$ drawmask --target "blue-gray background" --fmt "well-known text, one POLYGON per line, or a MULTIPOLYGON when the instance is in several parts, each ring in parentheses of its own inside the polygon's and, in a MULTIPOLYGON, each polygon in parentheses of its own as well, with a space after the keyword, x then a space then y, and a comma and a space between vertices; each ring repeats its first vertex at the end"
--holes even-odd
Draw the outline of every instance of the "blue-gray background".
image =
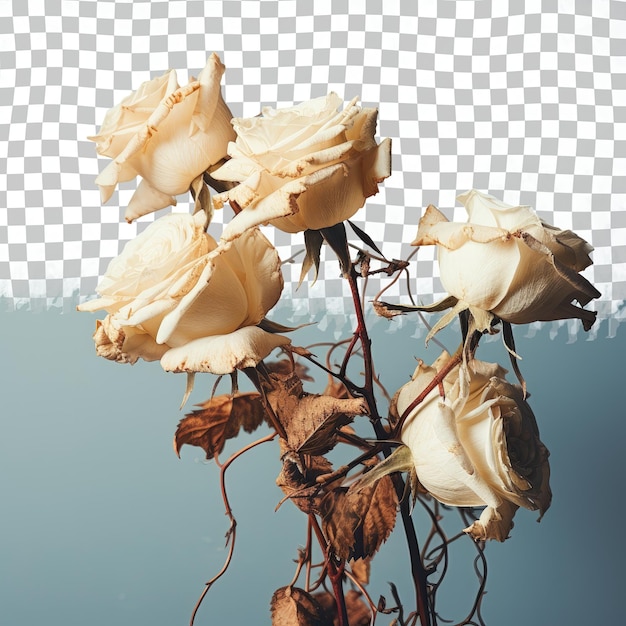
MULTIPOLYGON (((91 337, 96 317, 87 313, 39 314, 14 312, 0 314, 1 389, 3 405, 0 421, 0 499, 2 503, 0 550, 0 623, 7 626, 145 624, 169 626, 186 623, 203 584, 222 566, 227 525, 218 491, 216 466, 204 463, 202 450, 184 447, 179 461, 171 448, 172 435, 182 414, 177 410, 185 384, 182 376, 163 373, 158 364, 119 365, 95 357, 91 337)), ((569 344, 565 330, 549 340, 548 326, 530 339, 518 328, 517 342, 543 439, 551 450, 553 505, 539 525, 533 512, 519 511, 510 541, 488 545, 489 577, 483 615, 490 626, 618 624, 622 618, 623 560, 625 552, 623 444, 626 434, 623 403, 625 335, 621 326, 616 337, 607 340, 604 325, 593 342, 582 335, 569 344)), ((237 548, 231 570, 208 595, 197 624, 269 624, 268 604, 273 590, 291 581, 297 548, 305 542, 305 519, 288 503, 274 513, 282 494, 274 484, 279 468, 275 443, 255 449, 231 468, 228 480, 231 502, 239 522, 237 548)), ((408 379, 418 356, 430 361, 438 352, 436 345, 424 350, 423 339, 414 338, 416 323, 405 321, 402 329, 390 333, 387 321, 380 320, 373 326, 374 350, 383 380, 391 391, 408 379)), ((395 532, 374 561, 372 595, 388 594, 387 580, 397 582, 409 606, 408 568, 402 532, 395 532)), ((441 604, 442 616, 460 619, 474 588, 469 538, 453 556, 454 569, 441 604)), ((214 378, 199 375, 188 408, 209 396, 214 378)), ((508 363, 500 341, 481 346, 480 358, 508 363)), ((302 344, 329 337, 314 327, 294 334, 294 342, 302 344)), ((424 532, 423 512, 415 510, 417 525, 424 532)), ((461 523, 449 513, 452 525, 461 523)), ((445 342, 454 347, 453 334, 445 342)))

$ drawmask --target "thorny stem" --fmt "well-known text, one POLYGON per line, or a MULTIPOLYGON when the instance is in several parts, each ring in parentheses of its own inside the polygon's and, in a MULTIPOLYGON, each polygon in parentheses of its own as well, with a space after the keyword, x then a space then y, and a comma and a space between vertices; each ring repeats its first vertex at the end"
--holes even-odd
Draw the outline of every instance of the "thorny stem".
POLYGON ((348 278, 353 299, 355 311, 357 319, 357 327, 354 334, 360 341, 363 352, 363 357, 365 370, 364 374, 365 382, 362 392, 370 411, 370 418, 378 422, 380 418, 376 404, 373 389, 373 372, 371 346, 371 340, 368 334, 361 303, 357 281, 357 273, 353 265, 348 275, 348 278))
POLYGON ((394 427, 393 437, 398 436, 406 419, 415 408, 437 387, 442 384, 444 379, 450 372, 455 367, 462 361, 462 348, 460 348, 446 363, 437 373, 430 382, 424 389, 409 405, 402 414, 398 422, 394 427))
POLYGON ((378 611, 378 606, 376 605, 364 586, 351 571, 346 570, 345 573, 346 576, 359 591, 363 595, 367 602, 372 613, 372 618, 369 624, 374 624, 378 611))
MULTIPOLYGON (((400 474, 395 474, 393 478, 394 486, 400 502, 400 510, 405 534, 409 551, 412 577, 414 582, 417 608, 422 626, 431 626, 431 617, 428 600, 427 574, 422 562, 416 532, 411 517, 410 505, 408 499, 404 498, 405 484, 400 474)), ((388 434, 380 420, 374 394, 374 383, 371 347, 371 340, 368 335, 359 293, 356 270, 353 265, 348 276, 357 320, 357 327, 354 334, 358 336, 362 347, 365 370, 365 381, 363 389, 363 394, 370 410, 370 416, 377 438, 382 440, 389 439, 388 434)), ((390 455, 390 449, 387 445, 383 451, 386 457, 390 455)))
POLYGON ((328 574, 332 585, 336 603, 339 622, 339 626, 349 626, 347 611, 342 581, 345 567, 345 561, 341 560, 337 563, 328 548, 328 544, 316 518, 313 514, 309 514, 309 519, 322 549, 325 555, 325 560, 328 574))
POLYGON ((218 579, 222 577, 227 570, 231 562, 234 551, 237 523, 232 511, 227 494, 225 482, 225 472, 234 461, 249 450, 263 443, 269 442, 276 437, 276 433, 272 432, 264 437, 249 444, 232 455, 220 468, 220 486, 226 514, 230 521, 230 525, 226 535, 226 540, 229 545, 229 550, 225 561, 220 571, 207 582, 192 612, 190 620, 190 626, 194 626, 194 622, 198 611, 209 590, 218 579))

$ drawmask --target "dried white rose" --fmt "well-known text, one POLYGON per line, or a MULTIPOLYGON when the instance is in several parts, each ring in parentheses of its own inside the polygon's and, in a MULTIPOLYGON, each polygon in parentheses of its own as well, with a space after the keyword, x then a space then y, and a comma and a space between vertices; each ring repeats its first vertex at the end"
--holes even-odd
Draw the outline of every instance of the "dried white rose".
POLYGON ((279 258, 274 248, 258 229, 249 230, 238 241, 218 246, 214 239, 204 232, 205 214, 201 211, 195 215, 171 214, 158 219, 127 244, 121 254, 111 262, 97 289, 101 297, 77 307, 82 311, 106 310, 109 314, 97 327, 94 337, 97 353, 111 360, 134 363, 139 358, 146 360, 160 359, 165 370, 172 371, 228 373, 236 368, 254 366, 276 347, 289 343, 288 338, 267 332, 256 326, 279 299, 283 285, 279 258))
MULTIPOLYGON (((412 245, 437 245, 441 281, 445 289, 458 300, 456 311, 466 308, 478 312, 488 312, 507 322, 519 324, 573 318, 580 318, 586 331, 593 325, 597 314, 572 304, 575 299, 583 306, 601 295, 579 272, 592 263, 589 254, 594 248, 571 231, 558 229, 541 221, 530 207, 509 205, 493 197, 472 190, 457 198, 464 204, 469 216, 467 224, 449 222, 445 216, 433 206, 429 206, 420 221, 417 236, 412 245)), ((488 330, 490 316, 484 317, 481 330, 488 330)))
POLYGON ((242 210, 227 226, 222 236, 225 240, 234 239, 250 227, 269 222, 281 230, 293 233, 306 230, 330 227, 351 217, 364 203, 366 198, 378 192, 378 186, 391 172, 391 142, 386 138, 379 146, 374 140, 378 110, 358 107, 353 99, 342 112, 337 110, 342 100, 332 92, 327 96, 305 102, 291 108, 277 110, 266 106, 259 117, 232 120, 238 139, 227 148, 231 159, 212 174, 215 179, 242 183, 229 190, 213 197, 215 208, 220 208, 227 202, 242 210))
POLYGON ((147 82, 107 112, 99 133, 89 139, 95 141, 98 153, 113 159, 95 180, 100 187, 103 204, 109 200, 119 182, 131 180, 140 175, 142 179, 127 208, 125 218, 130 222, 138 217, 176 203, 175 196, 187 192, 194 178, 225 157, 228 143, 236 137, 230 121, 233 116, 221 96, 220 81, 225 69, 218 56, 214 52, 196 80, 192 79, 187 86, 179 88, 175 70, 170 70, 160 77, 147 82))
MULTIPOLYGON (((495 539, 504 542, 513 526, 513 517, 518 507, 545 512, 551 503, 548 451, 540 440, 535 418, 519 386, 512 385, 504 379, 506 371, 498 365, 472 360, 469 364, 457 366, 444 380, 445 399, 440 396, 438 387, 429 393, 424 401, 411 411, 403 426, 401 438, 411 452, 417 476, 422 485, 441 503, 456 506, 486 506, 479 520, 464 530, 477 540, 495 539)), ((427 386, 450 357, 445 351, 430 368, 420 363, 411 380, 398 391, 394 399, 395 409, 400 416, 427 386)))

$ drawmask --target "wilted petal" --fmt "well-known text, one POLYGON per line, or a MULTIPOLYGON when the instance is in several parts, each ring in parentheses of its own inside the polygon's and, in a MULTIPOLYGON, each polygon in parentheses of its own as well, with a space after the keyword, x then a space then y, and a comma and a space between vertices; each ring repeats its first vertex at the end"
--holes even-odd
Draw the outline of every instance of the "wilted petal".
POLYGON ((465 193, 457 196, 457 200, 464 205, 468 213, 468 221, 473 224, 491 226, 511 232, 521 229, 527 229, 534 225, 539 226, 542 222, 528 205, 514 206, 492 196, 483 194, 473 189, 465 193))
POLYGON ((486 507, 481 514, 479 519, 463 531, 468 534, 476 541, 496 540, 503 543, 508 537, 510 532, 513 527, 513 517, 518 508, 516 505, 504 500, 498 508, 486 507))
POLYGON ((98 186, 100 190, 102 204, 106 203, 112 196, 118 183, 128 181, 134 179, 137 175, 137 171, 127 162, 120 163, 113 161, 105 167, 105 169, 96 177, 95 182, 98 186))
POLYGON ((96 148, 99 154, 113 158, 120 154, 137 131, 137 128, 144 124, 150 112, 154 110, 164 98, 175 91, 179 87, 175 70, 169 70, 159 77, 141 84, 140 87, 107 112, 97 135, 88 137, 89 140, 96 142, 96 148))
POLYGON ((280 335, 272 334, 266 332, 257 327, 244 327, 230 334, 197 339, 177 348, 172 348, 161 357, 161 364, 164 370, 178 373, 183 372, 205 372, 221 375, 227 374, 235 370, 250 367, 254 367, 274 349, 280 346, 289 344, 291 340, 280 335))
POLYGON ((133 364, 140 358, 149 361, 159 360, 168 349, 168 347, 158 345, 150 335, 133 327, 125 327, 109 314, 103 321, 97 320, 96 325, 96 331, 93 336, 97 355, 121 363, 129 363, 133 364))
POLYGON ((514 277, 510 284, 505 298, 497 305, 490 307, 495 314, 512 323, 529 323, 535 321, 548 321, 572 317, 579 317, 587 330, 587 320, 591 320, 591 325, 595 319, 595 312, 587 311, 571 304, 574 299, 584 305, 592 299, 602 295, 590 283, 576 272, 559 263, 548 249, 543 249, 527 237, 518 246, 520 256, 514 277))
POLYGON ((211 335, 221 335, 234 331, 244 322, 247 312, 247 297, 244 287, 224 258, 225 251, 219 249, 212 254, 203 271, 193 286, 179 301, 174 309, 166 315, 161 324, 156 338, 158 343, 166 343, 172 346, 180 346, 192 340, 211 335))
POLYGON ((156 341, 177 347, 191 340, 210 335, 222 335, 233 331, 242 326, 256 325, 278 301, 283 287, 283 281, 278 254, 273 246, 256 228, 244 233, 239 241, 224 243, 207 257, 207 265, 191 290, 183 296, 176 308, 164 318, 156 341))
POLYGON ((125 213, 125 218, 128 223, 142 216, 171 205, 176 205, 176 200, 173 196, 161 192, 153 187, 144 179, 140 182, 127 207, 125 213))
POLYGON ((439 250, 439 260, 441 280, 446 290, 460 300, 487 311, 495 309, 507 295, 517 272, 521 253, 518 240, 510 239, 505 241, 497 240, 487 246, 470 240, 452 252, 443 246, 439 250), (475 280, 467 281, 468 274, 479 278, 475 280))
MULTIPOLYGON (((593 250, 593 246, 570 230, 561 230, 542 221, 543 230, 539 232, 538 238, 554 255, 559 261, 574 271, 579 272, 593 263, 589 255, 593 250)), ((535 233, 531 232, 535 237, 535 233)))

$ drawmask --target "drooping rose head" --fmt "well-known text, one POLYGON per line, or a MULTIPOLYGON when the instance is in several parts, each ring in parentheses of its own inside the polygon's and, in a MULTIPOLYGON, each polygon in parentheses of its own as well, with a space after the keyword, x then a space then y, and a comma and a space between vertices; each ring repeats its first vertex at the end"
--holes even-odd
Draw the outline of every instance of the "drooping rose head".
POLYGON ((579 272, 592 263, 589 254, 593 248, 585 241, 572 232, 560 230, 541 221, 530 207, 509 205, 493 197, 472 190, 458 197, 464 205, 469 215, 467 224, 449 222, 446 217, 433 206, 429 206, 420 222, 417 237, 412 245, 437 245, 441 281, 445 289, 460 302, 458 307, 488 312, 505 321, 518 324, 573 318, 580 318, 586 331, 595 321, 596 313, 574 305, 573 300, 584 306, 601 295, 579 272))
POLYGON ((391 174, 390 139, 385 139, 379 146, 375 140, 377 109, 360 109, 352 100, 343 111, 336 111, 342 102, 335 93, 286 109, 264 108, 260 117, 232 120, 238 139, 228 147, 229 160, 211 175, 220 180, 241 183, 230 190, 214 196, 213 201, 217 209, 229 201, 242 210, 225 229, 222 238, 226 240, 234 239, 250 227, 269 222, 281 230, 293 233, 310 229, 316 230, 332 226, 351 217, 364 203, 367 197, 377 193, 379 183, 391 174))
MULTIPOLYGON (((445 504, 456 506, 486 506, 478 521, 465 530, 476 539, 505 541, 513 525, 513 517, 518 507, 545 512, 550 504, 548 451, 540 440, 535 418, 519 387, 505 381, 505 370, 497 365, 474 360, 467 365, 457 366, 444 380, 445 399, 441 398, 437 387, 407 416, 400 439, 410 448, 419 481, 435 498, 445 504)), ((421 362, 411 380, 398 391, 394 399, 395 409, 400 416, 426 387, 448 359, 445 352, 430 368, 421 362)))
POLYGON ((179 88, 175 71, 171 70, 162 76, 146 82, 107 113, 99 133, 90 139, 95 141, 98 153, 113 159, 95 180, 100 187, 103 202, 108 201, 118 183, 134 179, 138 174, 143 178, 128 206, 125 216, 128 222, 148 213, 176 203, 175 196, 188 191, 193 180, 225 156, 228 143, 236 137, 230 121, 232 115, 221 96, 220 81, 225 69, 218 57, 213 53, 196 81, 192 79, 186 87, 179 88))
POLYGON ((256 326, 279 299, 283 284, 279 258, 274 248, 258 229, 249 230, 238 241, 218 246, 214 239, 204 232, 205 214, 201 211, 195 215, 171 214, 158 219, 127 244, 121 255, 112 261, 97 290, 101 297, 78 307, 83 311, 106 310, 109 315, 98 324, 94 338, 98 354, 119 362, 134 362, 138 359, 159 360, 166 371, 207 372, 224 375, 238 368, 254 366, 276 347, 290 342, 284 337, 269 333, 256 326))

